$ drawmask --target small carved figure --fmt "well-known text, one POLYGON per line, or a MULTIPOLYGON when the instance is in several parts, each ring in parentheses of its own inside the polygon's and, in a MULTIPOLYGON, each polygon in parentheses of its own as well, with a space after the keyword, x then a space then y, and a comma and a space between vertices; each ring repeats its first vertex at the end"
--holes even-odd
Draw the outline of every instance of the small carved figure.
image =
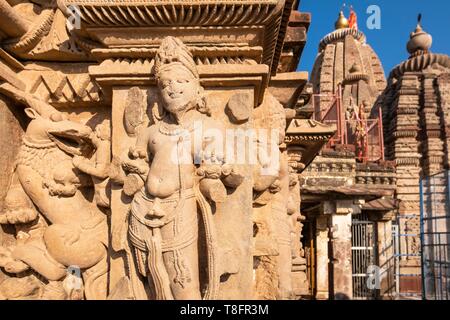
POLYGON ((365 110, 367 107, 367 102, 365 101, 359 108, 357 116, 356 114, 357 124, 354 132, 356 141, 355 142, 355 146, 357 157, 359 161, 367 161, 368 143, 367 121, 366 116, 365 110))
POLYGON ((81 171, 91 176, 94 185, 95 195, 94 200, 99 207, 110 208, 110 197, 109 176, 111 160, 111 141, 110 143, 111 138, 110 121, 106 119, 104 122, 96 126, 95 131, 90 138, 96 149, 96 151, 91 160, 81 156, 74 156, 72 161, 74 166, 81 171))

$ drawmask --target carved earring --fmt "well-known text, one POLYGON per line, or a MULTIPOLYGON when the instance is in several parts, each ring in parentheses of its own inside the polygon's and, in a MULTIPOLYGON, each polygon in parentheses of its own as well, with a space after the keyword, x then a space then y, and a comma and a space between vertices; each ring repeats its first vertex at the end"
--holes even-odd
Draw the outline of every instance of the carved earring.
POLYGON ((204 95, 204 91, 203 87, 200 87, 198 91, 198 97, 196 102, 197 106, 197 110, 202 113, 207 114, 209 117, 211 114, 210 110, 207 106, 206 99, 204 95))
POLYGON ((197 110, 202 113, 207 114, 209 117, 211 114, 210 110, 207 106, 206 101, 204 97, 199 97, 197 101, 197 110))
POLYGON ((152 116, 154 123, 156 123, 160 121, 165 117, 166 113, 165 109, 163 108, 161 103, 155 102, 153 107, 152 110, 152 116))

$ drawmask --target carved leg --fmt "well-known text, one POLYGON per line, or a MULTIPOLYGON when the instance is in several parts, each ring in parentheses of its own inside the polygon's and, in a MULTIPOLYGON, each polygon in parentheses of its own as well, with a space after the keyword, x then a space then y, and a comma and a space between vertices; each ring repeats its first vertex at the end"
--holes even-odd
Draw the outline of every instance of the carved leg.
POLYGON ((198 262, 198 253, 197 242, 196 242, 183 249, 164 253, 164 259, 168 273, 173 294, 175 300, 201 300, 199 281, 198 262))
POLYGON ((23 261, 27 265, 50 281, 58 281, 62 279, 66 274, 66 270, 65 266, 59 263, 52 258, 45 247, 44 243, 38 243, 34 242, 36 243, 21 245, 16 247, 13 253, 13 257, 18 260, 23 261))
MULTIPOLYGON (((80 268, 85 269, 90 268, 99 263, 104 257, 106 253, 106 249, 103 243, 98 240, 98 230, 96 229, 82 231, 81 229, 76 226, 54 224, 47 228, 44 237, 45 244, 49 252, 54 259, 65 266, 77 266, 80 268)), ((98 228, 102 228, 101 224, 98 228)))
POLYGON ((163 249, 164 253, 163 256, 167 272, 169 276, 171 289, 175 300, 201 300, 199 277, 198 245, 197 241, 198 237, 198 225, 199 221, 197 211, 196 198, 186 199, 183 209, 182 209, 175 220, 162 228, 161 231, 164 242, 163 249))
MULTIPOLYGON (((197 239, 198 235, 198 222, 197 206, 195 197, 183 200, 183 206, 178 209, 175 219, 160 228, 151 228, 141 223, 131 214, 129 222, 129 238, 133 246, 134 258, 140 274, 149 279, 149 286, 156 291, 155 295, 157 299, 201 299, 199 280, 197 239)), ((175 209, 172 199, 169 203, 162 203, 162 211, 167 212, 175 209)))

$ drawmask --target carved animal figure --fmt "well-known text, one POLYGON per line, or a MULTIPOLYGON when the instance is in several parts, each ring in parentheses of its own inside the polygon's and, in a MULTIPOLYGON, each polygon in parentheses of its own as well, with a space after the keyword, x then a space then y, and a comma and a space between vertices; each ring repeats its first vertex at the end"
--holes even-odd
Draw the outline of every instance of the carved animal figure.
POLYGON ((10 266, 8 272, 19 273, 30 267, 48 281, 62 281, 67 275, 67 266, 81 269, 87 299, 106 299, 107 257, 107 230, 106 217, 98 208, 95 203, 86 198, 84 188, 90 180, 73 165, 73 156, 87 155, 91 144, 92 130, 83 124, 67 120, 55 110, 50 117, 43 116, 33 108, 28 108, 24 111, 31 119, 23 139, 23 144, 19 153, 9 196, 11 203, 25 203, 26 208, 21 206, 0 216, 0 222, 18 225, 40 219, 46 222, 41 227, 40 235, 31 235, 30 229, 25 231, 30 238, 22 244, 19 240, 14 248, 1 248, 0 253, 0 267, 10 266), (40 213, 39 218, 30 210, 34 208, 31 201, 40 213))

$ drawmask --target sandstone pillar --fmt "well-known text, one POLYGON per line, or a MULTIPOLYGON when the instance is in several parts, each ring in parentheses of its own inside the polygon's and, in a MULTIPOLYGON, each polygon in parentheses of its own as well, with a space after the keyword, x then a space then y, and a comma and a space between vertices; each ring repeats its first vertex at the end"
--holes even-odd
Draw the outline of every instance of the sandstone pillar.
POLYGON ((379 294, 381 298, 388 299, 393 296, 395 287, 394 280, 395 265, 394 262, 394 250, 392 234, 392 223, 391 214, 387 218, 379 220, 377 223, 377 233, 378 239, 377 243, 378 253, 378 265, 380 268, 380 290, 379 294))
POLYGON ((327 209, 333 209, 334 212, 331 217, 331 225, 332 229, 331 236, 332 266, 332 278, 334 299, 339 300, 343 300, 352 299, 352 263, 351 259, 352 255, 351 248, 351 222, 353 210, 352 209, 353 205, 351 200, 341 200, 334 203, 327 202, 325 206, 331 206, 335 207, 327 209))
POLYGON ((321 300, 325 300, 329 299, 329 249, 328 251, 329 244, 329 240, 328 235, 329 231, 328 226, 328 217, 324 215, 321 215, 316 218, 316 286, 316 299, 321 300))

